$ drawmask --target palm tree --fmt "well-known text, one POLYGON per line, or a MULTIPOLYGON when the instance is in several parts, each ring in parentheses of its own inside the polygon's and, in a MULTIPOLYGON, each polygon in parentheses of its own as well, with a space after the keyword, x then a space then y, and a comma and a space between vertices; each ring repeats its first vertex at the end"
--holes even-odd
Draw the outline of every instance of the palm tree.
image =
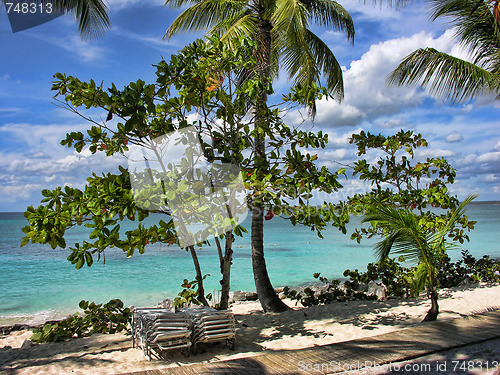
MULTIPOLYGON (((110 22, 108 14, 108 10, 103 0, 38 0, 43 4, 49 3, 52 4, 52 11, 59 13, 68 13, 74 15, 78 23, 78 28, 82 38, 87 39, 97 38, 110 28, 110 22)), ((4 4, 6 0, 1 0, 4 4)))
POLYGON ((447 251, 455 245, 446 241, 446 237, 452 230, 457 222, 464 214, 466 205, 477 196, 468 196, 456 209, 452 209, 448 218, 445 222, 437 224, 434 229, 427 229, 421 226, 419 221, 420 217, 408 209, 401 209, 384 206, 380 206, 366 216, 362 221, 374 223, 383 227, 386 233, 386 237, 375 245, 376 254, 380 261, 386 260, 391 252, 398 255, 403 255, 406 260, 416 264, 415 279, 415 291, 419 294, 426 286, 431 302, 431 307, 423 321, 431 321, 436 320, 439 313, 437 288, 438 284, 437 275, 442 261, 447 251))
POLYGON ((456 35, 461 45, 471 53, 471 62, 455 57, 432 48, 419 49, 406 56, 399 65, 390 75, 388 79, 388 84, 419 86, 423 88, 429 88, 432 93, 449 100, 453 103, 467 101, 483 93, 496 94, 500 99, 500 32, 498 18, 498 5, 495 1, 492 9, 485 1, 455 0, 430 0, 433 21, 441 16, 450 18, 449 25, 455 28, 456 35))
MULTIPOLYGON (((254 54, 257 64, 257 73, 263 82, 276 78, 281 68, 287 71, 292 81, 306 84, 319 83, 322 74, 326 77, 328 91, 340 101, 343 95, 342 69, 332 52, 324 42, 310 30, 309 23, 316 23, 331 29, 345 32, 348 40, 353 41, 354 35, 353 21, 347 11, 339 4, 332 0, 166 0, 165 4, 177 8, 188 5, 192 6, 182 12, 167 30, 165 37, 169 38, 176 33, 209 29, 207 34, 215 34, 228 43, 237 38, 244 36, 257 42, 254 54)), ((257 293, 264 311, 280 312, 289 309, 276 295, 269 278, 264 255, 263 236, 264 208, 261 202, 254 200, 252 206, 251 240, 252 244, 252 263, 257 293)), ((265 138, 257 129, 265 127, 264 113, 267 109, 267 94, 261 90, 260 99, 255 109, 256 117, 255 123, 256 133, 254 144, 255 166, 257 174, 266 166, 265 138)))

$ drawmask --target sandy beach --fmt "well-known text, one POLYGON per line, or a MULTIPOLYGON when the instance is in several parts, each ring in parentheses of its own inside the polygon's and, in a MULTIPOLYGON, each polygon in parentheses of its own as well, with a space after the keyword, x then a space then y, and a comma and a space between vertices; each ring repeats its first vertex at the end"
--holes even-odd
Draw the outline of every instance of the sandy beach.
MULTIPOLYGON (((265 350, 290 350, 345 341, 384 333, 419 324, 429 308, 429 301, 425 298, 406 300, 366 301, 355 301, 305 308, 295 305, 295 301, 285 301, 293 309, 281 314, 264 314, 258 302, 242 302, 234 303, 231 308, 235 315, 237 323, 236 351, 232 351, 222 344, 206 345, 203 353, 186 357, 179 353, 171 352, 166 361, 148 361, 140 350, 132 348, 132 340, 129 334, 100 335, 58 343, 34 344, 29 341, 31 331, 17 331, 0 338, 0 374, 113 374, 183 365, 193 363, 215 361, 255 355, 265 350)), ((440 290, 440 314, 438 319, 450 319, 459 318, 490 309, 500 309, 500 285, 493 286, 481 284, 440 290)))

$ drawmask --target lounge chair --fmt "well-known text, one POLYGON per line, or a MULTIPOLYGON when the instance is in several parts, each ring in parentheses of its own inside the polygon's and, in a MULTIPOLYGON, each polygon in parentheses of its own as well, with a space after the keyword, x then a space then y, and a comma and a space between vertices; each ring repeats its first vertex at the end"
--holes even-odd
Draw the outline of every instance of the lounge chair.
POLYGON ((192 318, 193 324, 192 346, 191 350, 196 354, 199 343, 207 343, 225 341, 226 345, 232 350, 234 350, 235 338, 235 326, 234 315, 229 311, 225 310, 221 311, 206 307, 190 307, 192 308, 181 309, 180 312, 184 314, 188 315, 192 318))
POLYGON ((175 349, 181 349, 185 354, 189 354, 189 349, 192 344, 191 340, 192 332, 192 321, 189 315, 173 313, 165 309, 157 308, 135 308, 133 311, 131 324, 133 341, 133 346, 141 348, 146 356, 151 360, 153 356, 159 359, 164 357, 164 351, 175 349))

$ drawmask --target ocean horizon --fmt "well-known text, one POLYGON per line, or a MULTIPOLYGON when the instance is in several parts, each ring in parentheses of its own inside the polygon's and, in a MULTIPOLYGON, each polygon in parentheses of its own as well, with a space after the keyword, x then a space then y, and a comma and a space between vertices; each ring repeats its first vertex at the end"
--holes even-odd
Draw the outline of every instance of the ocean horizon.
MULTIPOLYGON (((143 306, 155 304, 166 298, 174 298, 182 289, 181 284, 184 279, 194 280, 195 273, 190 254, 176 245, 156 244, 147 246, 144 254, 135 253, 130 259, 119 249, 106 249, 106 264, 102 259, 91 266, 78 270, 66 259, 69 254, 68 247, 88 237, 89 228, 79 227, 71 229, 66 236, 67 248, 52 250, 49 245, 29 244, 21 248, 22 229, 27 223, 22 213, 0 213, 0 324, 23 322, 34 324, 64 316, 78 311, 79 300, 88 300, 103 303, 115 298, 121 298, 126 305, 143 306)), ((296 286, 314 281, 313 275, 316 271, 329 278, 342 278, 345 269, 365 270, 368 263, 376 261, 373 250, 376 239, 363 239, 360 245, 349 237, 353 229, 360 225, 360 218, 352 216, 346 236, 336 228, 330 227, 323 232, 323 240, 308 228, 300 225, 293 226, 286 220, 275 217, 264 224, 264 240, 267 268, 274 287, 296 286)), ((467 250, 477 258, 487 255, 500 259, 500 202, 478 202, 469 205, 467 214, 470 220, 477 220, 476 229, 470 233, 471 240, 449 253, 451 260, 461 259, 461 250, 467 250)), ((233 245, 234 253, 231 274, 231 290, 255 291, 251 262, 250 234, 246 234, 243 238, 238 237, 233 245)), ((221 278, 216 247, 212 240, 210 246, 203 246, 198 252, 202 273, 211 275, 205 279, 206 292, 217 296, 221 278)), ((137 221, 121 224, 125 230, 137 225, 137 221)), ((145 223, 153 223, 160 219, 153 214, 145 223)), ((250 217, 241 224, 249 230, 250 217)))

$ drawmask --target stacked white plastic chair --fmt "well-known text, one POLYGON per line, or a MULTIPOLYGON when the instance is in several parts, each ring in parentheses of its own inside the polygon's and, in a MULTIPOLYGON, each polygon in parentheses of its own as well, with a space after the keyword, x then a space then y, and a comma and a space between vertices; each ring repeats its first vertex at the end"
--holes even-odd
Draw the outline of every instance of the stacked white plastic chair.
POLYGON ((235 324, 234 315, 228 310, 219 311, 209 307, 193 307, 182 309, 179 312, 183 314, 188 315, 192 318, 193 325, 192 326, 193 331, 192 338, 192 350, 196 353, 198 344, 224 341, 230 349, 234 350, 235 334, 235 324))
POLYGON ((181 349, 187 354, 192 344, 191 338, 192 334, 192 319, 189 315, 180 313, 174 313, 167 309, 159 308, 135 308, 133 311, 131 324, 133 341, 133 346, 141 348, 146 356, 151 360, 153 356, 157 358, 162 358, 165 351, 173 349, 181 349))

